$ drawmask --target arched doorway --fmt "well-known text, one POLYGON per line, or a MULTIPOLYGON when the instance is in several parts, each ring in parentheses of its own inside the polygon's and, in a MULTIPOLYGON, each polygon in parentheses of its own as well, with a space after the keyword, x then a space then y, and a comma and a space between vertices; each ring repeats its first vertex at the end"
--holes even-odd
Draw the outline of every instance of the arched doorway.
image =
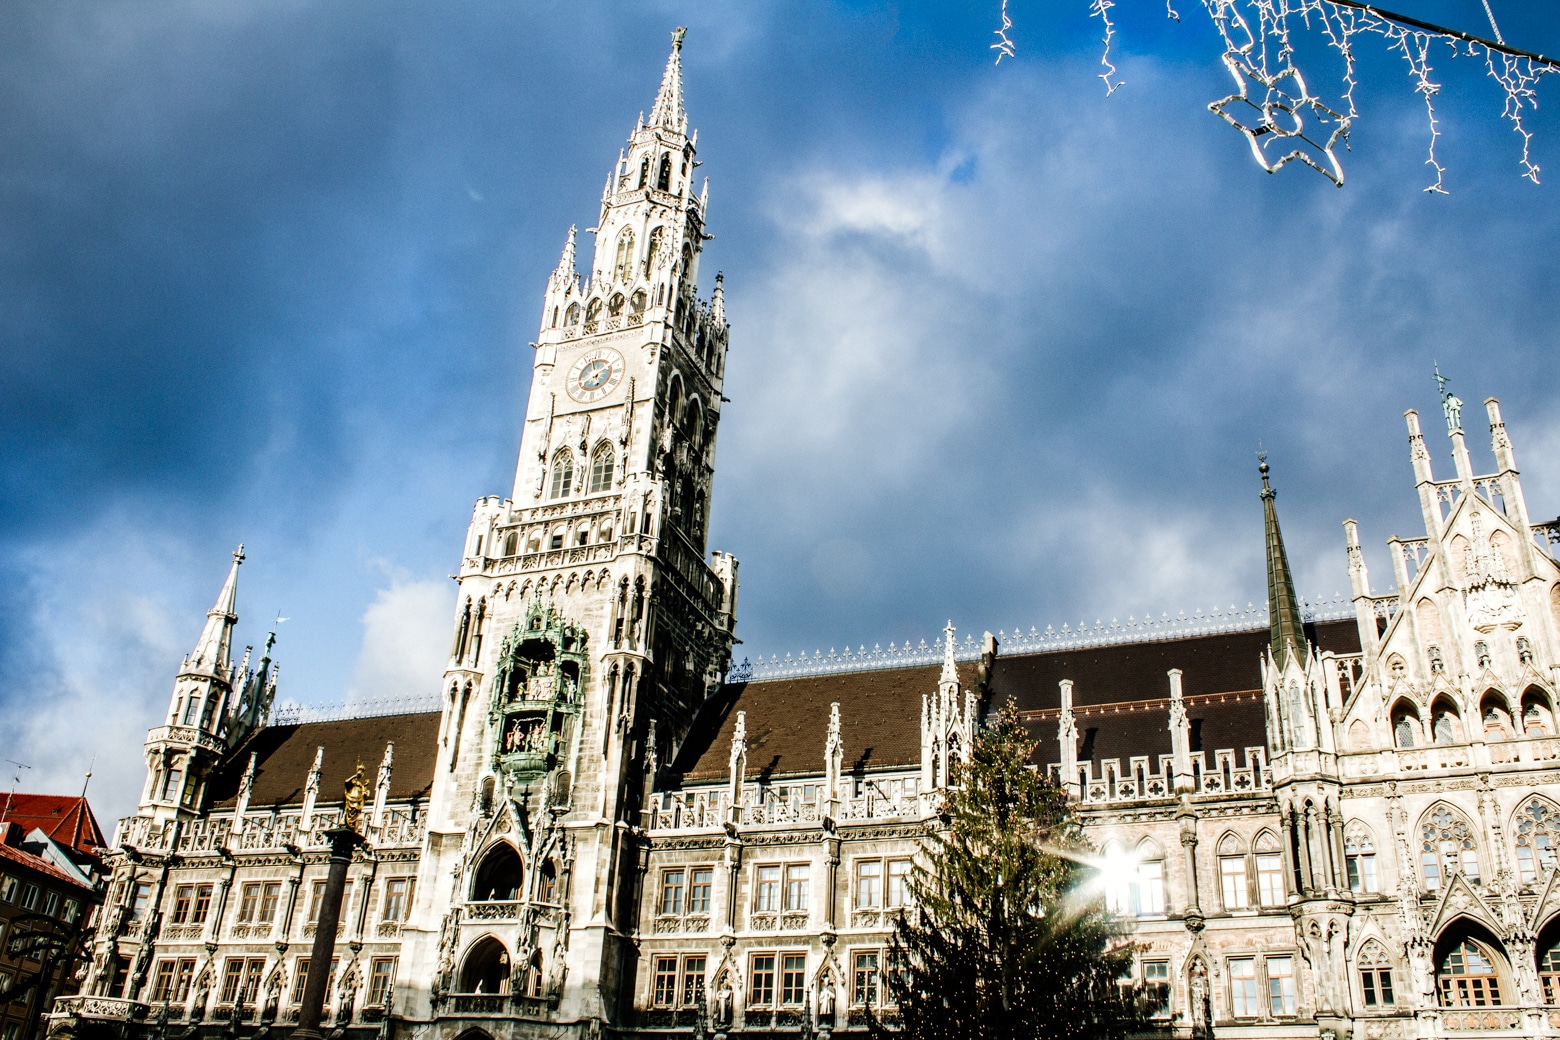
POLYGON ((519 898, 523 876, 522 864, 515 849, 506 842, 501 841, 493 846, 484 856, 474 874, 470 898, 477 901, 512 901, 519 898))
POLYGON ((1555 918, 1541 929, 1535 943, 1535 959, 1540 980, 1543 1004, 1560 1007, 1560 918, 1555 918))
POLYGON ((471 993, 504 994, 508 992, 510 973, 509 953, 496 938, 489 936, 481 939, 470 948, 461 969, 459 993, 471 993))

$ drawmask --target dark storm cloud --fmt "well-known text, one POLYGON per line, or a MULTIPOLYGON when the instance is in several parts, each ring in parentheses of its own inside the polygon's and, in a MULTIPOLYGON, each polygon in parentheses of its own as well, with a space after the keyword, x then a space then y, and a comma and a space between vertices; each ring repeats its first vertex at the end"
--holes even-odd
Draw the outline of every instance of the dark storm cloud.
MULTIPOLYGON (((1391 57, 1374 57, 1343 191, 1298 168, 1268 178, 1205 104, 1228 88, 1204 23, 1122 5, 1121 63, 1128 86, 1107 101, 1097 79, 1097 28, 1082 3, 1019 12, 1020 60, 992 69, 988 18, 962 6, 297 3, 12 4, 0 9, 0 703, 9 724, 0 748, 63 788, 95 750, 120 812, 140 782, 139 735, 157 716, 239 539, 251 552, 240 581, 241 641, 258 643, 278 609, 284 693, 310 701, 422 687, 438 674, 452 567, 473 498, 510 491, 540 292, 570 224, 593 225, 601 185, 638 111, 650 107, 673 23, 692 21, 685 59, 689 108, 712 189, 710 271, 723 268, 734 327, 711 541, 741 556, 744 651, 929 637, 948 615, 972 631, 1251 600, 1263 589, 1252 453, 1259 438, 1272 448, 1286 533, 1305 592, 1331 593, 1341 577, 1338 519, 1358 514, 1372 547, 1414 523, 1400 412, 1435 408, 1427 366, 1438 357, 1468 401, 1502 395, 1536 512, 1560 507, 1560 414, 1547 383, 1556 325, 1553 190, 1516 179, 1514 143, 1485 84, 1446 72, 1441 107, 1450 198, 1423 196, 1423 113, 1391 57)), ((1555 49, 1556 18, 1521 15, 1502 28, 1541 51, 1555 49)), ((1535 119, 1541 163, 1560 154, 1552 103, 1535 119)), ((1426 0, 1427 16, 1461 16, 1426 0)))

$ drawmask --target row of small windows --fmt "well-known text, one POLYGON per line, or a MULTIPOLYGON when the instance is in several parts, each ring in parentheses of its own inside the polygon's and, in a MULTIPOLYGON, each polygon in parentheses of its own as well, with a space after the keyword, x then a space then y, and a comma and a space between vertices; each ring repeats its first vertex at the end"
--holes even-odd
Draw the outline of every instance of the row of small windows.
MULTIPOLYGON (((1497 690, 1488 690, 1479 701, 1479 710, 1484 739, 1489 742, 1512 739, 1519 735, 1527 736, 1553 735, 1555 731, 1553 710, 1548 696, 1536 687, 1529 687, 1523 694, 1515 718, 1508 699, 1497 690)), ((1464 743, 1468 740, 1459 708, 1451 697, 1442 694, 1431 705, 1428 733, 1418 707, 1405 697, 1394 704, 1391 714, 1394 743, 1399 748, 1411 748, 1425 743, 1446 744, 1464 743)))
MULTIPOLYGON (((912 898, 910 883, 913 862, 908 858, 858 858, 851 865, 853 907, 860 910, 896 909, 910 905, 912 898)), ((792 863, 760 863, 753 867, 751 878, 751 911, 758 913, 809 911, 811 904, 812 864, 804 862, 792 863)), ((715 870, 713 866, 693 865, 662 870, 660 893, 656 908, 661 917, 710 914, 715 870)))
MULTIPOLYGON (((253 1006, 261 996, 261 987, 267 961, 265 957, 230 957, 225 962, 219 999, 222 1004, 253 1006)), ((152 1004, 182 1004, 189 999, 197 962, 194 957, 164 959, 157 964, 151 997, 152 1004)), ((384 1007, 390 999, 397 961, 396 957, 377 957, 370 960, 366 1006, 384 1007)), ((301 1005, 311 958, 300 957, 295 959, 291 1004, 301 1005)), ((333 957, 325 995, 326 1004, 332 1003, 340 960, 333 957)))
MULTIPOLYGON (((802 1007, 809 996, 809 972, 807 951, 768 950, 751 952, 748 956, 746 1007, 753 1009, 802 1007)), ((705 1004, 707 954, 669 954, 656 957, 651 980, 651 1006, 658 1008, 699 1007, 705 1004)), ((893 974, 900 970, 891 947, 852 948, 847 957, 851 970, 849 993, 851 1006, 892 1004, 891 992, 879 972, 893 974)), ((817 1009, 825 1017, 833 1014, 833 988, 824 982, 817 1009)))
MULTIPOLYGON (((1278 837, 1272 831, 1262 831, 1248 852, 1234 834, 1226 835, 1217 846, 1219 893, 1224 911, 1280 907, 1287 903, 1286 866, 1278 837)), ((1114 842, 1106 844, 1100 859, 1106 905, 1111 911, 1130 916, 1157 916, 1166 913, 1164 858, 1152 841, 1147 839, 1130 855, 1114 842)), ((1437 891, 1458 874, 1474 884, 1480 883, 1481 871, 1478 843, 1467 819, 1445 804, 1432 808, 1419 829, 1419 865, 1425 888, 1437 891)), ((1513 822, 1518 879, 1531 886, 1560 864, 1560 809, 1536 797, 1521 806, 1513 822)), ((1348 888, 1356 894, 1375 894, 1381 891, 1374 846, 1368 831, 1354 822, 1345 834, 1344 851, 1348 888)))

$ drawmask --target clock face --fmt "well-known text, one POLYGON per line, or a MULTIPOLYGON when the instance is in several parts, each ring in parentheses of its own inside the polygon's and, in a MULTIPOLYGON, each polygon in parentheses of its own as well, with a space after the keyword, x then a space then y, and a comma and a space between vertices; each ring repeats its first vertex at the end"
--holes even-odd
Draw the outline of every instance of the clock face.
POLYGON ((594 403, 607 397, 620 385, 625 372, 625 363, 621 354, 610 348, 599 348, 585 353, 570 368, 566 382, 566 390, 571 398, 580 403, 594 403))

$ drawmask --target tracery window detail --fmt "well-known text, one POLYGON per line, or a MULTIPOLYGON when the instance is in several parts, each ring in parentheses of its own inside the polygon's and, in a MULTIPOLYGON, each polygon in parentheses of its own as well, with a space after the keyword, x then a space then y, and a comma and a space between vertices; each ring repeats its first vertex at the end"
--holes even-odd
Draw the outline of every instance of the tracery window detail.
POLYGON ((549 498, 556 499, 568 496, 572 489, 574 474, 574 468, 572 454, 566 450, 558 453, 553 462, 549 498))
POLYGON ((609 444, 602 444, 597 448, 592 457, 587 493, 594 494, 609 490, 614 471, 615 453, 609 444))
POLYGON ((1434 808, 1421 826, 1421 861, 1426 887, 1433 890, 1439 888, 1459 872, 1470 882, 1479 883, 1479 872, 1477 848, 1471 829, 1465 820, 1445 805, 1434 808))
POLYGON ((1516 856, 1521 880, 1525 885, 1537 882, 1540 876, 1556 866, 1556 849, 1560 842, 1560 816, 1549 802, 1534 798, 1519 809, 1515 822, 1516 840, 1516 856))
POLYGON ((1485 949, 1468 939, 1464 939, 1446 955, 1438 967, 1437 974, 1442 1007, 1474 1007, 1497 1006, 1501 1003, 1499 980, 1493 959, 1485 949))

